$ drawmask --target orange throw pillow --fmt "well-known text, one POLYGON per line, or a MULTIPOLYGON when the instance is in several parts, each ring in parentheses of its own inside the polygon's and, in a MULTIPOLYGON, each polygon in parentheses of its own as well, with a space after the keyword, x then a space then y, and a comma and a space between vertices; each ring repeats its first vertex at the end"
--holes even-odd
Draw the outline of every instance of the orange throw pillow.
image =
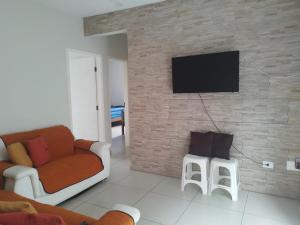
POLYGON ((33 166, 33 162, 32 161, 28 155, 24 146, 19 142, 17 143, 12 144, 7 147, 7 150, 10 161, 16 164, 24 166, 31 167, 33 166))
POLYGON ((0 214, 0 224, 3 225, 66 225, 66 224, 60 216, 53 215, 47 214, 36 214, 16 213, 2 213, 4 214, 0 214))
POLYGON ((30 204, 32 203, 21 201, 0 201, 0 213, 17 212, 22 212, 32 214, 36 214, 37 212, 35 208, 30 204))
POLYGON ((50 153, 49 153, 47 144, 44 138, 42 137, 38 137, 33 139, 32 139, 24 142, 30 157, 33 162, 33 164, 35 167, 39 167, 47 163, 50 159, 50 153))

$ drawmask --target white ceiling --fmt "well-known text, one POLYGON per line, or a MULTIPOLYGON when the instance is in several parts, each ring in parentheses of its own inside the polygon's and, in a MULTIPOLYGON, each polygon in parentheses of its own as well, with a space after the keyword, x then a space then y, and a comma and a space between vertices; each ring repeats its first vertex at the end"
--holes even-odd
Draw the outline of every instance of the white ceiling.
POLYGON ((90 16, 102 14, 115 11, 131 8, 135 7, 164 1, 165 0, 35 0, 43 4, 77 16, 85 17, 90 16))

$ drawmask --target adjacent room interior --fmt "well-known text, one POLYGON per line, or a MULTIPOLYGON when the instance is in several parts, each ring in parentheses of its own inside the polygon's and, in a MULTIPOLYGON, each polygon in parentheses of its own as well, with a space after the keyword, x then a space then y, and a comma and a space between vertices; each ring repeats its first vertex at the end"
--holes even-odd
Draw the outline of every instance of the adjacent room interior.
POLYGON ((284 225, 300 225, 300 2, 296 0, 227 1, 219 0, 91 0, 0 0, 0 102, 0 225, 44 224, 77 225, 284 225))
POLYGON ((108 35, 107 37, 109 45, 108 44, 109 57, 108 61, 109 81, 110 106, 111 124, 112 145, 111 150, 112 155, 126 155, 126 146, 129 146, 129 129, 127 129, 126 125, 130 126, 129 125, 128 112, 128 94, 127 71, 128 50, 127 43, 127 37, 126 33, 120 33, 122 34, 108 35))

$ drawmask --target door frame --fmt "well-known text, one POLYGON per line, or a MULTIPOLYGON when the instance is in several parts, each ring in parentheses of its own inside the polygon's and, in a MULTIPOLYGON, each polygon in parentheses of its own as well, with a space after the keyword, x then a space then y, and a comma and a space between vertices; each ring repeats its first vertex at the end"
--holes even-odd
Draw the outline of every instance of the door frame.
POLYGON ((108 140, 108 138, 105 131, 106 131, 105 122, 105 101, 104 84, 103 63, 103 59, 101 55, 95 53, 68 48, 66 51, 67 72, 68 76, 67 75, 68 89, 69 113, 70 119, 70 127, 72 131, 73 129, 72 107, 71 94, 71 75, 70 66, 71 54, 78 54, 95 57, 94 58, 95 60, 95 64, 97 68, 96 74, 96 88, 97 96, 96 96, 98 103, 98 120, 97 124, 98 130, 98 137, 99 141, 104 142, 108 140))

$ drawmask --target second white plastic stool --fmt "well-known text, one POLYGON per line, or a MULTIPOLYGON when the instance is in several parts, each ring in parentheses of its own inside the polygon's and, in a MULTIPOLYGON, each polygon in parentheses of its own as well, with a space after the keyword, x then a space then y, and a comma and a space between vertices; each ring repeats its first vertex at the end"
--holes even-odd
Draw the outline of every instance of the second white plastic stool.
POLYGON ((209 190, 209 194, 210 196, 213 190, 218 188, 226 190, 230 193, 233 201, 237 201, 238 199, 239 180, 238 169, 238 161, 237 159, 233 159, 227 160, 225 159, 213 158, 210 163, 210 175, 209 190), (220 168, 225 168, 229 171, 229 175, 228 176, 224 175, 220 175, 220 168), (227 186, 223 184, 220 184, 220 181, 225 178, 230 180, 230 186, 227 186))

